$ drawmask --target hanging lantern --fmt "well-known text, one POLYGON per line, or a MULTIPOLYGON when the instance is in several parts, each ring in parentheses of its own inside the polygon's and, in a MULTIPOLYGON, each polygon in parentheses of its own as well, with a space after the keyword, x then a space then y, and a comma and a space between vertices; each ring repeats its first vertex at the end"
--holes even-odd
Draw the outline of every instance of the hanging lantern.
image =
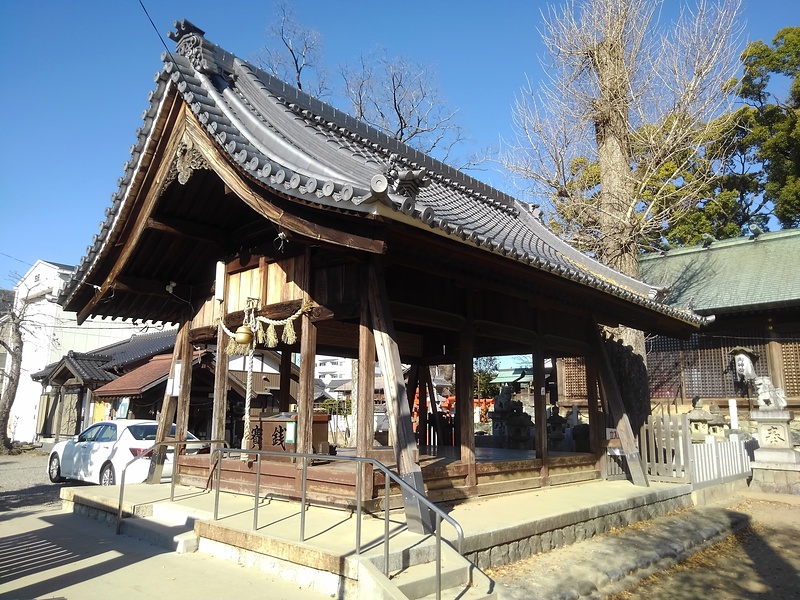
POLYGON ((235 335, 235 340, 237 344, 244 346, 248 346, 251 344, 253 337, 253 332, 250 326, 246 325, 242 325, 236 330, 235 335))

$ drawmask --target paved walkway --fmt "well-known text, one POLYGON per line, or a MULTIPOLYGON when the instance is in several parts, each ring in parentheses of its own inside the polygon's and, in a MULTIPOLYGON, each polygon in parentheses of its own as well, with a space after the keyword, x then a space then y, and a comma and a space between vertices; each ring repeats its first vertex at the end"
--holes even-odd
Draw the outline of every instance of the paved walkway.
MULTIPOLYGON (((200 553, 178 555, 126 536, 115 536, 113 525, 60 511, 30 511, 0 523, 0 598, 115 598, 122 600, 159 597, 220 598, 263 595, 268 589, 270 598, 329 598, 335 591, 301 589, 298 585, 200 553)), ((667 567, 691 552, 725 537, 731 531, 746 524, 746 517, 719 506, 686 511, 571 545, 491 573, 503 598, 548 599, 597 598, 632 584, 638 578, 667 567)), ((641 502, 643 494, 651 498, 672 497, 686 492, 685 487, 659 483, 644 489, 623 481, 566 486, 479 499, 450 507, 449 514, 461 524, 467 535, 466 552, 527 530, 557 527, 567 519, 590 518, 601 505, 623 508, 641 502)), ((353 555, 355 548, 355 519, 340 511, 313 507, 306 513, 306 543, 340 556, 353 555)), ((275 501, 260 506, 258 534, 298 541, 299 512, 288 503, 275 501)), ((222 493, 220 508, 225 526, 241 531, 251 531, 253 499, 222 493)), ((126 493, 126 502, 138 505, 169 497, 169 485, 157 486, 132 486, 126 493)), ((213 494, 178 487, 176 499, 206 515, 213 509, 213 494)), ((116 506, 117 488, 82 486, 64 489, 64 494, 91 494, 95 502, 116 506)), ((362 523, 362 542, 369 552, 382 554, 382 548, 372 544, 383 531, 383 519, 366 518, 362 523)), ((393 521, 393 548, 420 542, 399 531, 399 524, 393 521)))
POLYGON ((233 562, 221 560, 202 554, 176 554, 127 536, 116 536, 112 525, 59 510, 19 511, 11 518, 0 522, 0 600, 56 599, 83 600, 150 600, 157 598, 204 600, 234 598, 268 598, 284 600, 316 600, 329 599, 330 595, 302 589, 298 586, 254 569, 244 568, 233 562))

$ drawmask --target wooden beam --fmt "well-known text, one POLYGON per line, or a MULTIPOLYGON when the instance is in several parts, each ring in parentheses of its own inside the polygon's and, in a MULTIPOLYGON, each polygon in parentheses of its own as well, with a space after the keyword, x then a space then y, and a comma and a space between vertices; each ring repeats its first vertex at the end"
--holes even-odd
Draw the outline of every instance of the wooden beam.
POLYGON ((593 348, 598 361, 598 367, 600 386, 614 420, 631 476, 634 485, 649 487, 649 482, 642 465, 642 461, 636 441, 611 364, 599 326, 595 320, 593 343, 593 348))
POLYGON ((577 355, 584 356, 588 355, 591 351, 591 345, 581 341, 554 335, 547 334, 542 336, 542 343, 545 348, 552 350, 573 353, 577 355))
POLYGON ((465 320, 463 316, 448 312, 424 307, 405 303, 391 301, 390 307, 394 321, 440 329, 448 331, 458 332, 462 331, 465 325, 465 320))
MULTIPOLYGON (((368 297, 377 354, 384 379, 387 413, 391 429, 394 433, 394 449, 400 477, 417 491, 420 496, 425 496, 424 483, 420 467, 414 460, 416 446, 408 404, 406 387, 403 378, 402 367, 385 285, 381 277, 380 266, 374 258, 367 269, 369 274, 368 297)), ((423 534, 433 530, 432 515, 417 499, 404 494, 403 498, 409 530, 415 533, 423 534)))
POLYGON ((167 217, 162 215, 157 217, 153 216, 148 217, 146 221, 146 227, 172 236, 195 240, 212 245, 218 248, 224 247, 225 242, 220 235, 220 229, 214 227, 188 221, 187 220, 167 217))
POLYGON ((473 323, 474 332, 476 336, 498 339, 525 344, 531 344, 537 337, 537 333, 531 330, 489 321, 476 319, 473 323))

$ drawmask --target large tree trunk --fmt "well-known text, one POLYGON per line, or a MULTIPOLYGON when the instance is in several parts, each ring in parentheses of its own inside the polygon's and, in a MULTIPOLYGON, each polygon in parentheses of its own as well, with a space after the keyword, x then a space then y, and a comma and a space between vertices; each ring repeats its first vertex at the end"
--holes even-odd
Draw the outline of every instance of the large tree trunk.
POLYGON ((0 434, 2 434, 2 445, 0 445, 0 453, 5 453, 12 448, 12 441, 8 433, 8 426, 10 411, 16 396, 20 375, 23 346, 21 325, 22 317, 14 312, 10 312, 7 326, 9 333, 8 341, 0 340, 0 344, 7 350, 11 361, 10 369, 5 375, 7 382, 6 388, 0 397, 0 434))
MULTIPOLYGON (((629 133, 629 72, 625 64, 623 31, 622 27, 608 31, 609 36, 599 42, 592 52, 592 62, 597 75, 599 96, 594 105, 595 113, 594 122, 600 172, 601 186, 598 218, 602 235, 600 250, 600 259, 620 271, 634 277, 639 276, 635 225, 630 207, 634 206, 629 133)), ((650 412, 649 389, 646 365, 644 333, 627 327, 606 329, 608 353, 632 427, 635 432, 650 412)))

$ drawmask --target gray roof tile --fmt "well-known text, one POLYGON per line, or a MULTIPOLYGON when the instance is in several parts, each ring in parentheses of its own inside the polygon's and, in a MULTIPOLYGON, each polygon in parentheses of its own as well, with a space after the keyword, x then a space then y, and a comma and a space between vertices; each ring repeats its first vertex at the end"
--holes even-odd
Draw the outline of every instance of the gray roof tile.
POLYGON ((176 52, 162 54, 165 65, 157 79, 138 139, 107 214, 107 221, 60 297, 61 304, 68 303, 96 260, 112 243, 114 219, 128 210, 126 199, 141 161, 146 160, 145 147, 161 104, 170 93, 180 94, 214 140, 247 174, 267 188, 300 201, 359 213, 376 214, 421 228, 432 228, 460 243, 473 244, 490 251, 633 302, 692 324, 703 322, 699 316, 654 302, 655 288, 624 275, 571 248, 530 213, 529 206, 391 138, 356 119, 284 83, 207 41, 200 29, 182 20, 170 37, 178 42, 176 52), (402 187, 401 175, 407 171, 423 172, 427 185, 411 200, 402 187), (387 194, 372 194, 369 183, 377 176, 385 176, 390 185, 387 194))
POLYGON ((743 237, 715 242, 706 247, 696 246, 645 255, 640 261, 642 276, 646 281, 668 288, 666 300, 669 304, 705 313, 757 310, 783 306, 800 306, 800 229, 795 229, 763 234, 756 238, 743 237))

